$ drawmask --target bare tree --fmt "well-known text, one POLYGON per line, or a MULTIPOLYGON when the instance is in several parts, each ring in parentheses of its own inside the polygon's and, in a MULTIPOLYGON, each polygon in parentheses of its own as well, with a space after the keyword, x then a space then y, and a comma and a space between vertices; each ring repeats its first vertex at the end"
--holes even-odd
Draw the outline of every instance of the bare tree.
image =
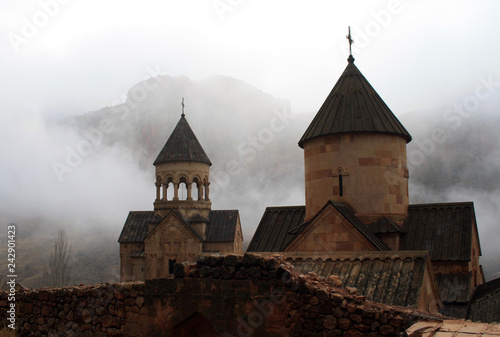
POLYGON ((64 229, 62 230, 58 230, 53 252, 51 254, 48 269, 44 274, 45 282, 47 286, 57 287, 61 287, 67 285, 70 279, 70 272, 69 261, 71 253, 71 246, 68 246, 68 240, 64 229))

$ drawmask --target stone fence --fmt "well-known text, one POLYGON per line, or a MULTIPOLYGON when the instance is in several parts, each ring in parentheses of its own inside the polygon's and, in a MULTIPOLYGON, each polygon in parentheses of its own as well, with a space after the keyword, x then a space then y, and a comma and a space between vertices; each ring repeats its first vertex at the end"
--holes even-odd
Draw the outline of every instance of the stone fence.
MULTIPOLYGON (((176 264, 174 268, 175 278, 149 280, 145 282, 124 283, 20 290, 16 293, 16 327, 20 336, 187 336, 225 337, 238 336, 396 336, 416 321, 426 319, 443 319, 443 317, 407 308, 389 306, 367 300, 351 288, 339 288, 336 278, 324 279, 312 274, 302 275, 280 257, 264 257, 252 254, 236 255, 203 257, 195 264, 176 264)), ((10 303, 5 292, 0 292, 0 312, 3 327, 11 323, 6 320, 10 303)))

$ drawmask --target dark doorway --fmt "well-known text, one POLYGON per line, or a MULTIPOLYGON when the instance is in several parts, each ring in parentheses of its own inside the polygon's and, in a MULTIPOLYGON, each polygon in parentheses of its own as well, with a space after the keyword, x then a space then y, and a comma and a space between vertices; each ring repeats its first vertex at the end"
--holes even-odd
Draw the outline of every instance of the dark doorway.
POLYGON ((176 259, 169 259, 169 263, 168 270, 169 274, 173 274, 173 272, 174 264, 176 263, 176 259))
POLYGON ((219 335, 211 323, 200 312, 196 312, 185 320, 174 327, 171 332, 168 336, 183 337, 218 337, 219 335))

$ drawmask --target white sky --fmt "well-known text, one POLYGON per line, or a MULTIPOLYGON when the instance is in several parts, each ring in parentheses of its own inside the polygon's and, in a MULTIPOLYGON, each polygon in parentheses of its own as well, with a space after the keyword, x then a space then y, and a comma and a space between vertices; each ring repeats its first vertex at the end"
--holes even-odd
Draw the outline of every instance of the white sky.
POLYGON ((138 81, 148 76, 147 68, 171 75, 185 75, 195 80, 214 75, 225 75, 240 79, 278 97, 291 100, 293 112, 316 111, 346 65, 347 25, 351 26, 354 42, 354 56, 358 66, 397 116, 418 109, 432 109, 437 104, 448 104, 473 91, 480 77, 490 75, 500 80, 500 45, 496 39, 500 28, 500 1, 425 1, 421 0, 379 1, 314 1, 206 0, 202 1, 128 0, 52 0, 26 1, 3 0, 0 4, 0 87, 2 95, 1 110, 28 106, 46 116, 80 113, 110 105, 138 81), (18 52, 12 47, 17 40, 18 52), (26 27, 34 25, 35 31, 26 27))

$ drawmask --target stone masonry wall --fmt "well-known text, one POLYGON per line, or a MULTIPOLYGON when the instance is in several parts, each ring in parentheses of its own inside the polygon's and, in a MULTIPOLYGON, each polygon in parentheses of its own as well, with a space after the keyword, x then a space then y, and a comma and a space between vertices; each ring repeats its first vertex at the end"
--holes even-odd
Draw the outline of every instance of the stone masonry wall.
MULTIPOLYGON (((339 280, 334 277, 325 279, 312 274, 302 275, 280 257, 263 257, 251 254, 222 256, 206 256, 194 264, 175 264, 175 279, 157 279, 144 282, 109 284, 28 290, 20 290, 16 295, 16 325, 20 336, 177 336, 220 336, 224 337, 243 336, 395 336, 419 319, 442 319, 443 317, 400 307, 393 307, 370 301, 357 294, 355 289, 337 287, 339 280)), ((0 292, 0 311, 2 327, 7 325, 6 317, 8 308, 7 293, 0 292)))
MULTIPOLYGON (((46 288, 30 290, 21 290, 16 295, 16 322, 17 330, 21 336, 116 336, 127 335, 127 324, 131 324, 130 313, 140 313, 144 308, 144 282, 136 283, 102 284, 87 286, 78 286, 59 288, 46 288)), ((0 315, 5 318, 8 304, 6 293, 2 292, 0 298, 0 315)))

